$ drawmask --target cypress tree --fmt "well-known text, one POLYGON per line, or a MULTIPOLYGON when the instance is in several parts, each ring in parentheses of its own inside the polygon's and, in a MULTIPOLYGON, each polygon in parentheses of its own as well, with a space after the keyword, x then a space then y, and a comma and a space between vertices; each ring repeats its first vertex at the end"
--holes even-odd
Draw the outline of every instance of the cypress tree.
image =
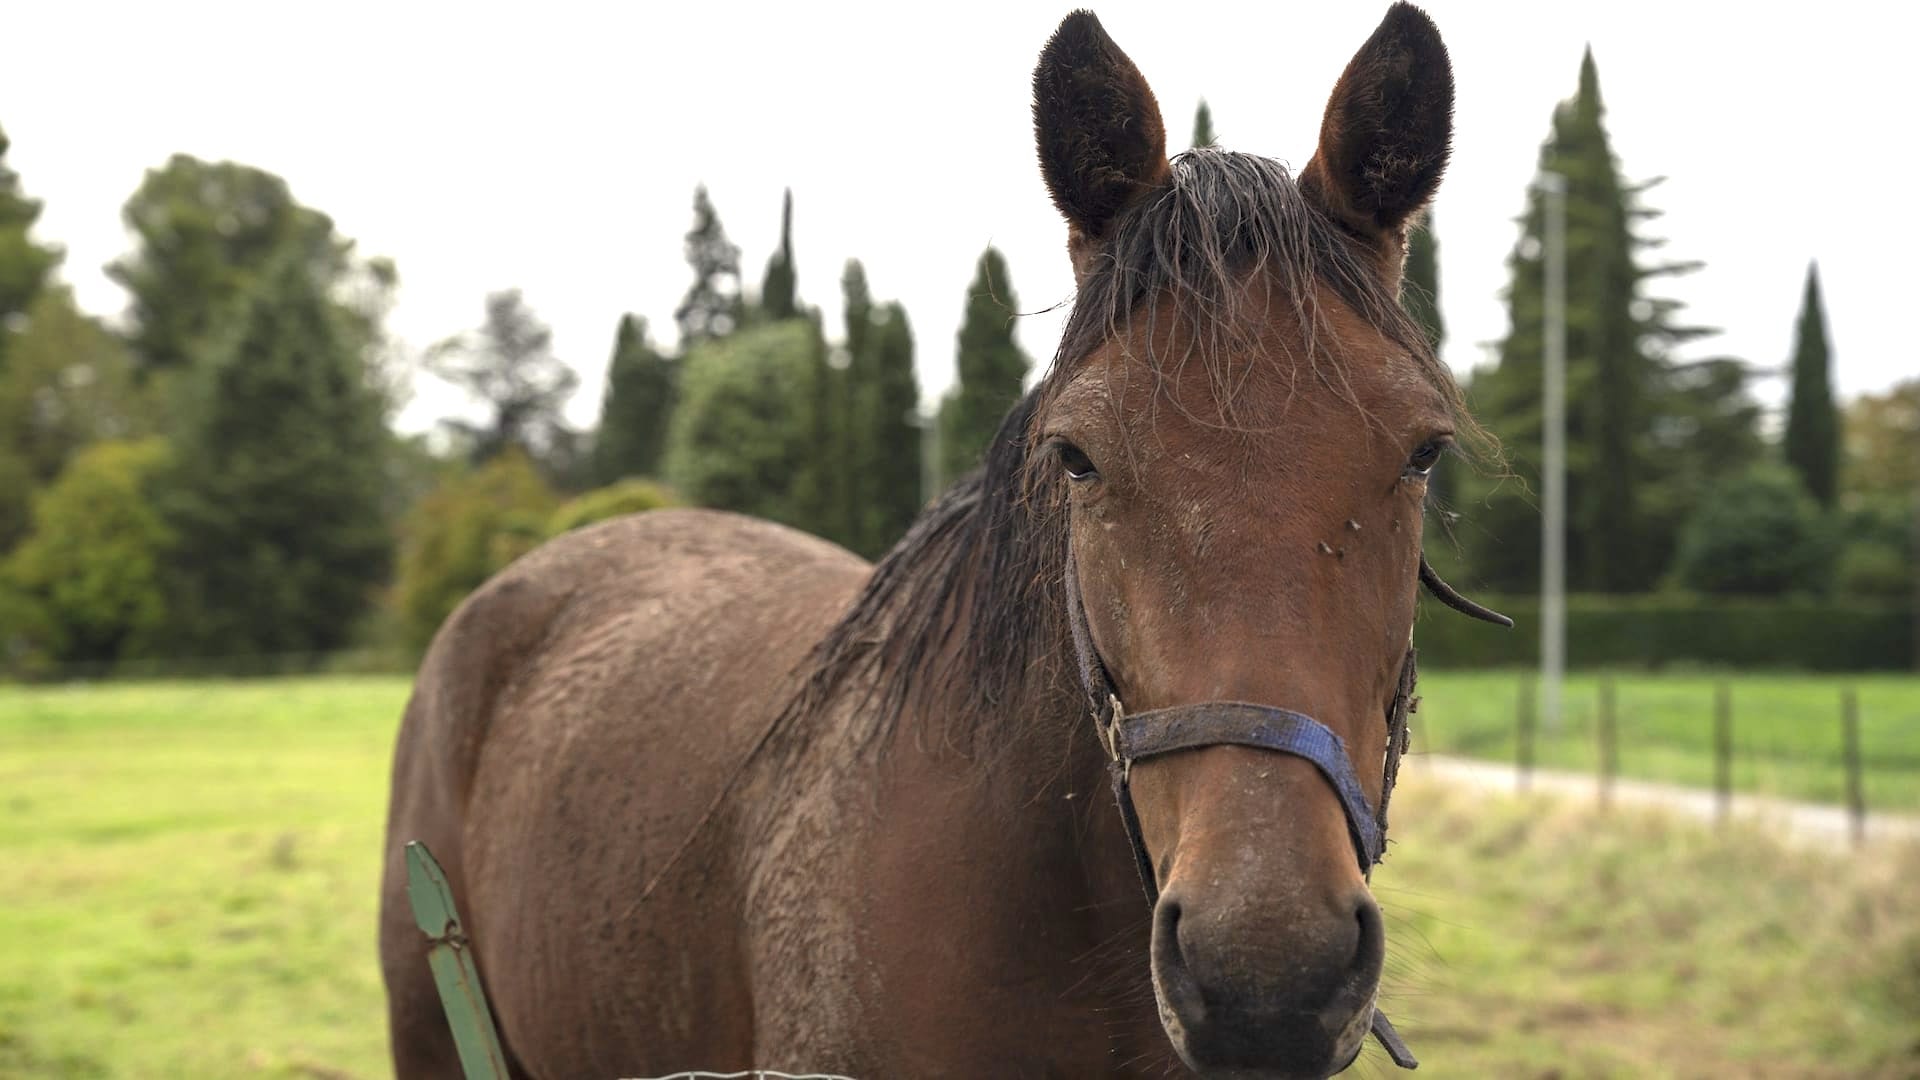
POLYGON ((957 344, 957 382, 939 407, 941 482, 948 483, 976 465, 1005 415, 1021 397, 1030 362, 1014 340, 1013 317, 1017 304, 1003 255, 990 245, 977 260, 975 277, 969 286, 966 309, 957 344))
MULTIPOLYGON (((1711 332, 1677 323, 1677 302, 1643 296, 1647 278, 1697 269, 1698 264, 1643 265, 1638 253, 1658 243, 1638 235, 1638 226, 1657 215, 1639 200, 1650 184, 1631 187, 1620 178, 1606 130, 1596 67, 1590 49, 1582 59, 1578 93, 1555 109, 1551 135, 1541 148, 1540 167, 1566 180, 1568 586, 1587 591, 1628 592, 1652 588, 1668 562, 1686 512, 1718 477, 1751 453, 1754 411, 1744 392, 1745 371, 1733 360, 1680 365, 1669 354, 1673 346, 1711 332)), ((1460 532, 1479 583, 1510 590, 1530 590, 1538 581, 1542 358, 1544 202, 1537 189, 1530 192, 1521 241, 1510 256, 1509 329, 1493 369, 1475 373, 1470 394, 1481 419, 1502 437, 1521 483, 1504 483, 1462 503, 1475 506, 1473 526, 1460 532)))
POLYGON ((1785 459, 1821 506, 1831 508, 1837 495, 1840 452, 1840 425, 1831 390, 1829 344, 1816 264, 1809 264, 1805 282, 1802 305, 1796 324, 1796 338, 1792 364, 1792 385, 1783 445, 1785 459))
POLYGON ((796 291, 796 278, 791 239, 792 213, 792 199, 791 188, 784 192, 780 245, 775 255, 769 260, 761 291, 761 307, 767 317, 773 320, 793 318, 798 314, 796 291))
POLYGON ((354 331, 296 251, 269 267, 245 297, 231 334, 191 366, 180 433, 155 499, 165 524, 177 542, 169 557, 171 640, 191 654, 225 656, 326 651, 342 647, 389 565, 392 544, 385 513, 383 399, 371 388, 354 331))
POLYGON ((1196 110, 1192 143, 1193 149, 1213 148, 1217 146, 1209 107, 1203 98, 1201 99, 1196 110))
POLYGON ((725 336, 739 326, 741 312, 739 248, 729 241, 705 187, 696 187, 694 203, 694 225, 686 235, 684 247, 685 256, 694 274, 694 281, 674 314, 681 337, 680 348, 683 353, 698 342, 725 336))
POLYGON ((856 387, 856 421, 863 427, 854 477, 863 524, 855 551, 875 559, 903 536, 922 506, 922 432, 913 419, 920 398, 914 363, 914 343, 905 307, 897 302, 890 302, 876 309, 870 345, 874 360, 867 367, 871 381, 856 387))
POLYGON ((877 358, 874 346, 875 313, 870 288, 863 266, 857 259, 849 259, 843 271, 844 350, 825 387, 819 413, 829 432, 825 485, 829 488, 826 501, 831 508, 832 531, 823 534, 852 549, 860 552, 866 525, 862 500, 868 495, 861 476, 868 446, 865 408, 871 403, 861 390, 877 383, 877 358))
POLYGON ((597 481, 604 485, 632 476, 657 474, 675 394, 674 363, 649 343, 645 319, 629 314, 622 316, 618 325, 594 448, 594 468, 597 481))

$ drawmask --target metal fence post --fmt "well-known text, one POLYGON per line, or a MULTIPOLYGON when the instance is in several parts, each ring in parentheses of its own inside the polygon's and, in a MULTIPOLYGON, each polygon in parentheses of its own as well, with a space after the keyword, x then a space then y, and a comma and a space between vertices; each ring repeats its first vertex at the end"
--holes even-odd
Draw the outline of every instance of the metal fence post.
POLYGON ((1852 687, 1842 693, 1842 736, 1851 840, 1856 849, 1865 841, 1865 803, 1863 787, 1857 694, 1852 687))
POLYGON ((1723 827, 1730 816, 1731 794, 1732 719, 1730 685, 1722 680, 1716 686, 1714 718, 1714 787, 1716 795, 1715 823, 1723 827))

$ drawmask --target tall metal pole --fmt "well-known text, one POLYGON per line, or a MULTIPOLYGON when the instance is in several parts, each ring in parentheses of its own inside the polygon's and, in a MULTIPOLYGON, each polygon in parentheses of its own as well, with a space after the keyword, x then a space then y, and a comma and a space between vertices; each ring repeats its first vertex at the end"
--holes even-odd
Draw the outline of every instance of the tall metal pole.
POLYGON ((1566 179, 1560 173, 1542 172, 1539 178, 1544 214, 1543 261, 1545 271, 1543 377, 1543 498, 1540 650, 1541 664, 1542 717, 1546 731, 1557 732, 1561 726, 1561 709, 1566 653, 1565 566, 1566 493, 1565 342, 1565 239, 1566 179))

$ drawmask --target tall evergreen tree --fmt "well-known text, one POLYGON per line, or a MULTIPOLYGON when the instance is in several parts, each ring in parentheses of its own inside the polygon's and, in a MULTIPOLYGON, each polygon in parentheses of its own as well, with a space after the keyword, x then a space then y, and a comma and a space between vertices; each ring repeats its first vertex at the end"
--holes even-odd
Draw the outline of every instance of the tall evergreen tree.
POLYGON ((1838 492, 1840 456, 1840 423, 1831 388, 1829 349, 1825 318, 1816 264, 1809 265, 1805 282, 1802 305, 1796 324, 1796 338, 1792 364, 1792 385, 1783 445, 1785 460, 1799 474, 1809 493, 1824 507, 1831 507, 1838 492))
POLYGON ((832 508, 825 518, 835 523, 822 533, 853 550, 861 550, 866 525, 862 500, 868 489, 861 484, 859 472, 865 459, 867 430, 862 418, 866 400, 859 389, 877 383, 875 340, 875 307, 863 265, 856 259, 848 259, 842 274, 844 333, 842 361, 828 373, 817 412, 828 439, 823 445, 828 449, 821 482, 826 505, 832 508))
POLYGON ((391 539, 383 507, 383 402, 370 384, 355 332, 296 251, 266 269, 244 298, 230 336, 192 364, 174 456, 155 497, 165 524, 176 542, 167 564, 172 577, 168 609, 178 647, 189 654, 222 656, 325 651, 341 647, 389 566, 391 539))
POLYGON ((1440 305, 1440 287, 1433 213, 1430 208, 1409 231, 1407 254, 1401 293, 1402 306, 1426 332, 1430 347, 1438 354, 1445 337, 1445 327, 1440 305))
POLYGON ((913 417, 920 398, 914 363, 914 343, 906 311, 899 302, 890 302, 876 309, 870 345, 874 360, 865 367, 871 381, 855 386, 855 421, 860 428, 853 480, 862 522, 855 551, 876 559, 904 535, 922 506, 922 435, 913 417))
POLYGON ((4 368, 9 331, 16 330, 62 256, 60 249, 35 243, 28 234, 41 213, 42 202, 24 196, 18 175, 7 166, 5 159, 10 143, 4 131, 0 131, 0 369, 4 368))
POLYGON ((948 483, 975 466, 1006 414, 1020 398, 1030 362, 1014 339, 1013 318, 1018 306, 1003 255, 990 245, 978 259, 957 344, 957 382, 942 402, 939 413, 941 482, 948 483))
POLYGON ((795 270, 791 236, 792 218, 792 197, 791 188, 784 192, 780 245, 775 255, 769 260, 761 291, 761 308, 767 317, 774 320, 793 318, 798 314, 795 270))
POLYGON ((280 176, 231 162, 208 163, 186 155, 174 155, 162 169, 150 170, 123 210, 123 220, 137 242, 134 251, 107 266, 108 275, 131 293, 132 345, 144 374, 179 369, 225 331, 227 316, 248 297, 261 276, 284 259, 298 260, 306 277, 329 292, 352 272, 351 243, 337 236, 330 218, 297 202, 280 176))
POLYGON ((1210 109, 1203 98, 1199 103, 1196 112, 1191 148, 1197 149, 1217 147, 1212 121, 1210 109))
POLYGON ((461 388, 488 408, 490 416, 480 424, 459 420, 442 421, 465 438, 474 463, 485 462, 512 445, 552 468, 554 452, 570 448, 570 436, 562 412, 578 381, 574 372, 551 352, 551 331, 529 308, 517 288, 488 295, 485 322, 476 334, 457 335, 436 345, 428 354, 427 365, 435 375, 461 388))
POLYGON ((648 341, 646 320, 630 314, 623 315, 618 325, 594 447, 594 464, 597 481, 606 485, 630 476, 657 474, 675 394, 675 364, 648 341))
MULTIPOLYGON (((1717 478, 1751 455, 1756 439, 1743 367, 1728 359, 1682 365, 1672 358, 1672 347, 1711 332, 1678 324, 1679 303, 1643 295, 1648 278, 1696 269, 1698 264, 1644 265, 1639 254, 1659 242, 1639 236, 1639 227, 1658 214, 1640 203, 1647 185, 1632 187, 1621 180, 1606 132, 1596 66, 1590 51, 1582 57, 1578 93, 1555 110, 1551 137, 1541 146, 1540 167, 1566 180, 1568 583, 1577 590, 1634 592, 1654 586, 1671 556, 1683 517, 1717 478)), ((1521 483, 1503 483, 1473 500, 1474 516, 1459 533, 1479 582, 1515 591, 1533 588, 1538 580, 1542 351, 1544 206, 1537 189, 1522 220, 1523 236, 1510 257, 1509 328, 1494 369, 1475 373, 1470 393, 1481 419, 1504 440, 1521 483)))
POLYGON ((694 281, 674 314, 681 337, 680 348, 683 353, 700 341, 723 337, 739 326, 741 313, 740 278, 740 249, 729 241, 705 187, 701 185, 696 190, 694 201, 694 225, 685 238, 684 253, 694 275, 694 281))

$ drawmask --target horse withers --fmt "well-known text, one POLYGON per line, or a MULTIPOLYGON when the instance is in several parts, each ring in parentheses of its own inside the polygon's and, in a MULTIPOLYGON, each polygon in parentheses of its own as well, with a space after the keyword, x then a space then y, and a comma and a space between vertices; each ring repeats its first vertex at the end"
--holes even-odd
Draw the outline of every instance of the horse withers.
POLYGON ((804 1068, 866 1077, 1162 1075, 1178 1061, 1207 1076, 1319 1077, 1350 1064, 1376 1020, 1385 931, 1367 884, 1404 731, 1427 475, 1446 448, 1476 431, 1446 370, 1396 302, 1408 221, 1432 196, 1448 157, 1453 85, 1444 46, 1426 15, 1399 3, 1350 62, 1327 103, 1318 149, 1297 179, 1276 161, 1204 148, 1168 160, 1163 123, 1148 84, 1089 12, 1070 14, 1046 46, 1033 79, 1041 173, 1066 223, 1078 297, 1052 368, 1007 418, 978 470, 934 503, 878 566, 783 526, 710 511, 657 511, 566 534, 502 571, 448 618, 424 661, 396 746, 380 936, 396 1070, 402 1078, 450 1075, 455 1054, 404 894, 404 843, 422 839, 438 854, 458 898, 503 1040, 519 1074, 541 1078, 655 1075, 687 1069, 804 1068))

